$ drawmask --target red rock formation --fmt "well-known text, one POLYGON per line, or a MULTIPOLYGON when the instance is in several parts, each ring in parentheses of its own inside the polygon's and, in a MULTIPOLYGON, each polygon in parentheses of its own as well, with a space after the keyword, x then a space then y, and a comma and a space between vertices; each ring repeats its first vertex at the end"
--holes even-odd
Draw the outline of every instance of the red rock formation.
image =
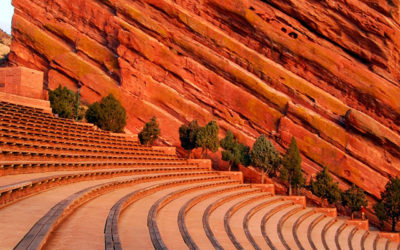
POLYGON ((373 197, 378 197, 389 176, 400 175, 400 54, 399 1, 353 0, 300 1, 296 0, 141 0, 13 0, 15 10, 10 58, 11 64, 26 66, 45 71, 46 87, 53 88, 61 84, 74 88, 79 84, 83 86, 81 91, 84 102, 92 102, 111 92, 122 101, 129 114, 128 128, 135 132, 153 115, 157 116, 162 127, 164 142, 173 145, 178 145, 178 126, 195 118, 202 124, 215 118, 224 130, 233 130, 242 141, 250 145, 260 133, 267 133, 283 151, 292 136, 296 136, 304 159, 304 170, 311 175, 324 166, 328 166, 342 186, 352 182, 363 188, 373 197))

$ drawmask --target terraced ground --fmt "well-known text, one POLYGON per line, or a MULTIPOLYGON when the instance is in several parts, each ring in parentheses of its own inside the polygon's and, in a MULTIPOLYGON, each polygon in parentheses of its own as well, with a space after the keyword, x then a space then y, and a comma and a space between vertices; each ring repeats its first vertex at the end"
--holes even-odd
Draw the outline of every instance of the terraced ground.
POLYGON ((7 249, 103 249, 146 249, 150 248, 163 249, 253 249, 399 249, 399 244, 378 236, 378 232, 368 232, 348 223, 346 219, 329 216, 329 211, 316 208, 306 208, 304 197, 288 197, 275 195, 272 186, 265 185, 243 184, 240 178, 228 173, 211 171, 210 162, 181 159, 163 149, 141 146, 135 136, 117 135, 99 130, 92 126, 58 118, 42 110, 1 101, 0 106, 0 135, 1 139, 0 168, 0 249, 7 249))

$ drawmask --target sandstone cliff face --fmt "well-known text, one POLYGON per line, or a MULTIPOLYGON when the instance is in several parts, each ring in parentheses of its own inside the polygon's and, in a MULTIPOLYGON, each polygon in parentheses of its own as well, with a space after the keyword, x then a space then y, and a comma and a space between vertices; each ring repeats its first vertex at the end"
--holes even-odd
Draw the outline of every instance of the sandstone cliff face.
POLYGON ((13 22, 13 40, 10 57, 11 63, 45 71, 46 85, 51 89, 61 84, 74 88, 81 83, 83 99, 90 103, 111 92, 122 101, 129 114, 129 129, 135 132, 154 114, 162 124, 163 140, 172 145, 178 145, 178 127, 183 123, 196 118, 202 125, 211 119, 216 119, 222 128, 234 131, 240 139, 250 145, 261 132, 269 135, 281 150, 288 146, 291 136, 295 136, 302 152, 305 172, 312 174, 327 165, 342 184, 354 183, 364 189, 373 197, 378 197, 389 176, 400 175, 400 55, 399 0, 329 0, 323 1, 303 0, 76 0, 13 0, 15 11, 13 22))

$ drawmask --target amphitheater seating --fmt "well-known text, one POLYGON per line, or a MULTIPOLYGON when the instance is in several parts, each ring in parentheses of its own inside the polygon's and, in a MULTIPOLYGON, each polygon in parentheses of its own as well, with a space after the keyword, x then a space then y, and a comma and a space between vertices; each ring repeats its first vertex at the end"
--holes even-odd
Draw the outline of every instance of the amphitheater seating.
POLYGON ((254 249, 399 249, 398 243, 379 236, 378 232, 364 230, 348 222, 346 218, 335 217, 317 208, 306 207, 304 197, 288 197, 275 195, 272 186, 243 184, 241 179, 229 173, 210 170, 210 162, 202 162, 178 158, 158 148, 140 146, 136 137, 118 135, 103 131, 91 125, 58 118, 39 109, 0 101, 0 249, 74 248, 79 249, 146 249, 150 248, 163 249, 254 249))

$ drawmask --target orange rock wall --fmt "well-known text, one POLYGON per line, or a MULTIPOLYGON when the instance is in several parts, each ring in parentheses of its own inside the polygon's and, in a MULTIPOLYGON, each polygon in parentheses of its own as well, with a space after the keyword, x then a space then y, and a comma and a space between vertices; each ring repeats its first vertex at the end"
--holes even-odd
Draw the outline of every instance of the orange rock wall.
POLYGON ((296 137, 302 153, 305 172, 310 175, 327 165, 343 187, 352 182, 363 188, 373 197, 378 197, 389 176, 400 174, 400 74, 399 69, 400 55, 399 0, 329 0, 323 1, 303 0, 60 0, 12 0, 15 9, 10 59, 11 65, 21 65, 44 71, 46 88, 54 88, 61 84, 76 89, 77 83, 83 86, 81 91, 84 102, 92 102, 111 92, 122 101, 129 115, 128 129, 136 133, 151 116, 156 115, 162 127, 162 139, 166 144, 178 145, 178 126, 195 118, 202 124, 215 118, 223 130, 232 129, 241 140, 250 145, 261 132, 267 134, 282 151, 287 146, 292 135, 296 137))

